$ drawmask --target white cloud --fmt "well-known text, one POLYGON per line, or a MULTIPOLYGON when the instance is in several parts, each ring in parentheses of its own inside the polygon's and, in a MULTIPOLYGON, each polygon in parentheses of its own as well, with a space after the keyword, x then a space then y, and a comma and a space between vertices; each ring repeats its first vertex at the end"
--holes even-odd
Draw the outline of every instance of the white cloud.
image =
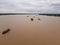
POLYGON ((21 12, 19 13, 25 12, 23 13, 28 12, 36 12, 40 13, 38 12, 43 13, 60 13, 60 0, 0 0, 0 10, 1 8, 0 12, 21 12), (58 5, 58 6, 57 7, 57 5, 58 5))

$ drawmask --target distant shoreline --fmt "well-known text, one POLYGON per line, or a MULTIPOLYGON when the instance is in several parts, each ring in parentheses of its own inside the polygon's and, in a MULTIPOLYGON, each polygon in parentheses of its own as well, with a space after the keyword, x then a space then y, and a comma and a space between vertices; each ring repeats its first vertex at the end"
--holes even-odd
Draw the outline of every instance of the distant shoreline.
POLYGON ((42 15, 53 16, 60 16, 60 14, 45 14, 33 13, 0 13, 0 15, 42 15))

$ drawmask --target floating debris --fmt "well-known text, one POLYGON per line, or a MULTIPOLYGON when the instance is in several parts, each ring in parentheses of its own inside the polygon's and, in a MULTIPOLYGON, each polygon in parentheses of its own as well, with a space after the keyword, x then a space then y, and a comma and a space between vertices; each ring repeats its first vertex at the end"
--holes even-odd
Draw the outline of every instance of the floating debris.
POLYGON ((31 18, 31 22, 32 21, 35 19, 31 18))
POLYGON ((40 20, 40 18, 37 19, 40 20))
POLYGON ((29 17, 28 15, 27 17, 29 17))
POLYGON ((6 30, 1 33, 4 34, 5 34, 9 32, 10 30, 11 29, 6 29, 6 30))

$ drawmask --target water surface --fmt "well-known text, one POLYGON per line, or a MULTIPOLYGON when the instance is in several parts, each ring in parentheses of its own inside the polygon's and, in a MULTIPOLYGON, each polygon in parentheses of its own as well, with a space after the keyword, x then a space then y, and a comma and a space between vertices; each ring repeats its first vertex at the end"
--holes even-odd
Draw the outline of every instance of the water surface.
POLYGON ((50 16, 34 15, 7 15, 5 16, 0 16, 0 45, 60 45, 60 17, 50 16), (7 29, 9 29, 7 28, 11 29, 11 31, 3 35, 2 32, 7 29), (31 19, 32 18, 35 20, 31 21, 31 19), (40 20, 37 19, 40 18, 40 20), (27 18, 27 16, 28 16, 28 17, 27 18))

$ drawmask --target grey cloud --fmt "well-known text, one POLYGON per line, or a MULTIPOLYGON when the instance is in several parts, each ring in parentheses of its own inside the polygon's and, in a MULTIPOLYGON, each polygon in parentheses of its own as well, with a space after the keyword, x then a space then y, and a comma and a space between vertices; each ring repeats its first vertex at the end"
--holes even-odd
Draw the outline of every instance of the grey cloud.
POLYGON ((56 1, 58 0, 53 1, 54 0, 0 0, 0 9, 2 8, 3 10, 3 8, 7 10, 5 11, 0 10, 1 13, 2 12, 21 12, 19 13, 24 12, 30 12, 35 13, 33 12, 38 13, 59 13, 60 9, 60 5, 59 0, 58 1, 58 4, 56 1), (9 11, 9 10, 13 10, 14 11, 9 11))

